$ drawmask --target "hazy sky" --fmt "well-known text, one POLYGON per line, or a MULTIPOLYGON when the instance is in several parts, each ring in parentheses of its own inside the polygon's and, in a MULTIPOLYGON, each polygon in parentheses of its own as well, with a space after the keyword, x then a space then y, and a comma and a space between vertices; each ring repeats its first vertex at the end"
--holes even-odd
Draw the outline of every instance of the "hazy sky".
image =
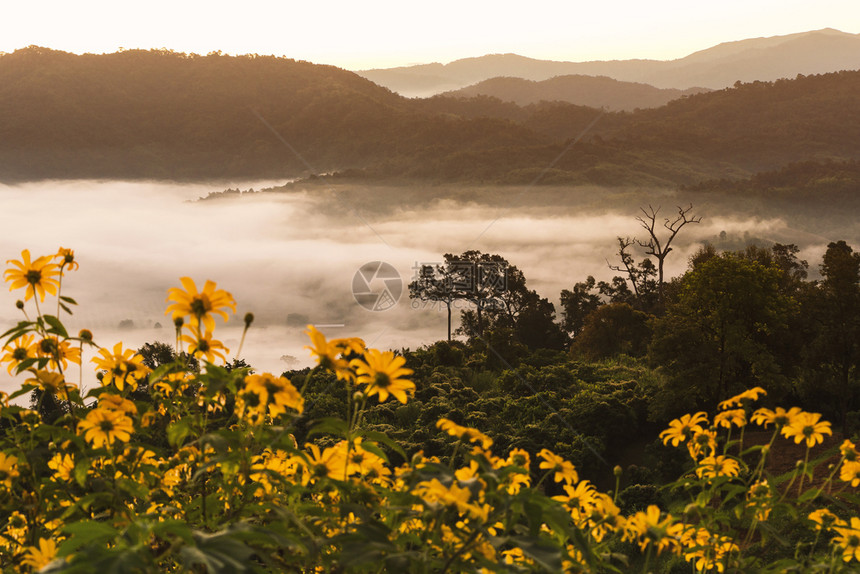
POLYGON ((331 1, 251 0, 239 1, 113 0, 36 0, 29 2, 4 0, 0 6, 0 51, 7 52, 33 44, 73 52, 109 53, 120 48, 162 48, 203 54, 211 52, 272 54, 354 69, 449 61, 464 57, 511 52, 537 58, 575 61, 636 58, 673 59, 727 41, 793 33, 829 27, 860 34, 860 2, 853 0, 726 0, 706 3, 687 0, 535 1, 437 0, 430 2, 405 2, 401 0, 331 1))

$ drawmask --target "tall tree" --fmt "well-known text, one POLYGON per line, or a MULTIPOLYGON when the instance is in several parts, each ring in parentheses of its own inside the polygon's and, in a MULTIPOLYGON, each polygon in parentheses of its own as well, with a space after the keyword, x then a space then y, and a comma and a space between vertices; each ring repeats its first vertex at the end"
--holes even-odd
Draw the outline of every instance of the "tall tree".
POLYGON ((451 342, 452 334, 452 304, 459 298, 458 294, 454 289, 455 277, 454 270, 447 264, 422 264, 416 270, 416 277, 408 286, 410 296, 413 300, 438 302, 446 306, 447 314, 447 340, 451 342))
POLYGON ((563 320, 562 325, 566 332, 575 337, 579 334, 587 316, 602 304, 599 294, 593 292, 596 286, 596 282, 594 276, 588 276, 585 282, 578 282, 574 285, 572 290, 561 290, 561 301, 563 320))
POLYGON ((824 278, 820 285, 822 308, 821 320, 823 325, 819 343, 826 351, 829 363, 837 378, 840 413, 844 430, 847 430, 847 414, 849 406, 853 406, 853 384, 857 378, 857 371, 860 366, 860 253, 856 253, 844 240, 828 244, 821 267, 821 273, 824 278))
POLYGON ((732 253, 723 253, 700 263, 681 278, 678 299, 668 304, 665 315, 655 321, 650 353, 653 363, 667 366, 671 382, 665 393, 664 408, 672 409, 683 403, 685 409, 708 404, 725 398, 737 390, 760 384, 778 396, 786 380, 774 353, 787 329, 787 318, 793 314, 795 302, 781 292, 779 286, 780 270, 774 266, 767 267, 732 253))

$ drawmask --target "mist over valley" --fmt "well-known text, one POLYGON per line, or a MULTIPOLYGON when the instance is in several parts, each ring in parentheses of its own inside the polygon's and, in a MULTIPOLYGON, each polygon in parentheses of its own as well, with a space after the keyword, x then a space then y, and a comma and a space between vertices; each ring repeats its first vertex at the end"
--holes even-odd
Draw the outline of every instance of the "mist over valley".
MULTIPOLYGON (((88 327, 103 347, 121 340, 127 348, 157 341, 174 344, 174 329, 165 313, 167 289, 179 285, 179 277, 190 276, 200 286, 208 278, 233 294, 239 304, 237 316, 218 328, 217 335, 234 354, 238 347, 244 312, 253 312, 256 318, 241 354, 255 369, 276 372, 311 364, 304 327, 309 323, 330 326, 320 328, 330 336, 360 336, 373 346, 384 348, 417 348, 445 337, 445 309, 440 304, 409 300, 406 284, 415 278, 415 264, 441 263, 443 254, 476 250, 502 256, 523 271, 529 287, 554 303, 560 316, 559 293, 590 275, 604 281, 617 274, 606 263, 617 264, 617 236, 636 236, 638 208, 651 205, 670 218, 679 206, 691 204, 703 223, 684 230, 666 264, 669 278, 684 273, 690 255, 706 241, 727 249, 741 249, 747 244, 796 243, 807 260, 818 262, 828 242, 838 238, 860 242, 860 226, 853 217, 825 206, 727 197, 711 192, 683 192, 659 188, 428 186, 359 185, 264 181, 228 186, 243 193, 221 193, 226 187, 152 182, 90 181, 49 181, 0 187, 5 207, 0 218, 0 237, 5 259, 17 259, 26 247, 34 256, 55 252, 58 246, 73 248, 81 267, 66 277, 62 290, 79 303, 68 323, 70 333, 88 327), (352 291, 356 270, 371 261, 385 261, 397 269, 404 286, 399 300, 393 308, 372 313, 357 303, 352 291)), ((21 319, 13 304, 22 294, 2 290, 0 318, 4 331, 21 319)), ((85 351, 85 374, 92 369, 87 362, 93 351, 85 351)), ((457 311, 472 308, 461 301, 457 311)))

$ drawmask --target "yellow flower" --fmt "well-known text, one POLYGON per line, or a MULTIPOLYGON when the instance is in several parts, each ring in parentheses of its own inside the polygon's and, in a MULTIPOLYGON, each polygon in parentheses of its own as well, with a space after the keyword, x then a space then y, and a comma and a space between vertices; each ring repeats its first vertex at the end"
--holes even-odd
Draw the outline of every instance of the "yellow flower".
POLYGON ((191 375, 184 371, 180 371, 167 374, 160 380, 154 383, 151 388, 155 391, 162 393, 165 397, 169 397, 175 393, 182 393, 187 390, 192 379, 191 375))
POLYGON ((531 483, 531 479, 529 473, 512 472, 507 474, 503 482, 500 486, 500 488, 504 488, 507 493, 511 495, 515 495, 518 494, 523 486, 529 487, 531 483))
POLYGON ((402 367, 405 363, 405 358, 401 356, 395 356, 392 351, 381 352, 375 349, 368 349, 365 353, 363 359, 355 359, 350 363, 355 369, 357 377, 356 383, 367 385, 365 391, 368 396, 378 394, 379 402, 384 402, 390 394, 402 403, 407 403, 407 395, 413 393, 415 388, 414 383, 402 377, 411 375, 413 370, 402 367))
POLYGON ((10 260, 6 262, 18 268, 9 268, 4 273, 5 281, 11 282, 10 291, 26 286, 25 301, 31 299, 37 292, 41 300, 44 301, 46 292, 52 295, 56 295, 60 284, 56 278, 59 274, 58 266, 51 262, 51 257, 47 256, 40 257, 32 262, 29 251, 25 248, 22 252, 22 261, 10 260))
POLYGON ((33 344, 35 337, 32 335, 23 334, 2 349, 7 353, 0 359, 0 363, 10 363, 6 371, 11 375, 24 360, 36 358, 37 354, 36 346, 33 344))
POLYGON ((53 470, 56 476, 59 480, 64 482, 70 480, 75 466, 74 458, 68 454, 56 453, 48 463, 48 467, 53 470))
POLYGON ((620 509, 616 506, 611 497, 604 493, 594 492, 593 507, 587 524, 592 528, 591 533, 595 540, 599 543, 610 532, 616 532, 623 531, 626 524, 626 519, 620 515, 620 509))
POLYGON ((739 409, 725 410, 714 416, 714 425, 720 427, 731 428, 732 425, 739 427, 743 427, 746 423, 746 418, 745 409, 739 409))
POLYGON ((29 566, 35 571, 39 570, 51 562, 55 558, 57 551, 56 543, 50 539, 39 538, 39 547, 29 546, 24 557, 21 564, 29 566))
MULTIPOLYGON (((363 476, 368 474, 381 475, 385 474, 384 460, 377 455, 363 448, 362 443, 362 437, 357 437, 353 442, 352 446, 348 452, 343 452, 347 462, 347 475, 359 474, 363 476)), ((346 441, 342 441, 338 445, 345 449, 347 445, 346 441)))
POLYGON ((267 447, 260 456, 255 456, 252 460, 250 479, 254 482, 259 484, 263 487, 257 490, 255 496, 260 496, 273 493, 276 485, 272 483, 273 478, 280 480, 281 479, 294 477, 299 466, 297 460, 293 457, 289 456, 285 451, 279 450, 273 451, 267 447))
POLYGON ((508 565, 513 565, 517 564, 522 565, 531 565, 535 562, 526 556, 521 548, 515 547, 501 552, 504 557, 504 563, 508 565))
POLYGON ((719 403, 719 409, 723 410, 728 409, 734 406, 743 407, 743 400, 754 401, 758 399, 759 395, 767 395, 766 391, 761 387, 754 387, 719 403))
POLYGON ((35 377, 25 380, 26 383, 37 385, 45 392, 56 395, 63 400, 69 400, 68 393, 69 389, 76 389, 76 385, 70 383, 66 383, 62 374, 45 370, 33 371, 35 377))
POLYGON ((112 353, 104 348, 100 348, 99 355, 92 359, 98 368, 105 371, 102 385, 106 386, 113 383, 121 392, 127 382, 133 389, 137 389, 137 381, 149 373, 150 369, 143 364, 143 357, 137 354, 131 349, 122 350, 122 341, 114 345, 112 353))
POLYGON ((277 377, 268 373, 247 375, 245 379, 245 385, 240 394, 246 405, 259 405, 259 409, 265 411, 268 407, 268 412, 272 417, 276 417, 280 414, 285 413, 288 407, 300 413, 304 410, 304 400, 289 380, 284 377, 277 377), (256 395, 255 399, 251 401, 246 400, 250 394, 256 395))
POLYGON ((16 510, 9 515, 6 527, 3 534, 6 538, 10 539, 20 545, 24 545, 29 529, 26 517, 20 512, 16 510))
POLYGON ((687 548, 683 555, 687 562, 695 562, 695 568, 697 572, 711 572, 715 570, 724 573, 726 565, 726 555, 739 550, 739 546, 728 537, 716 535, 703 528, 688 527, 681 535, 681 544, 687 548))
POLYGON ((625 526, 624 540, 638 543, 643 552, 649 546, 655 547, 658 554, 667 549, 674 551, 680 548, 679 538, 684 529, 684 524, 674 522, 674 518, 668 513, 661 521, 661 511, 657 505, 649 505, 646 511, 639 511, 628 519, 625 526))
POLYGON ((575 522, 579 527, 582 520, 589 517, 595 505, 597 491, 586 479, 578 483, 575 487, 569 484, 565 484, 563 488, 567 494, 554 496, 553 499, 562 503, 571 515, 575 522))
POLYGON ((700 456, 715 453, 717 445, 717 432, 710 429, 706 429, 700 432, 694 431, 693 435, 687 443, 687 447, 691 457, 695 460, 700 456))
POLYGON ((698 412, 693 415, 685 414, 679 419, 675 419, 669 423, 669 428, 660 433, 660 437, 665 445, 671 441, 673 447, 687 440, 696 432, 702 432, 704 429, 702 424, 707 422, 707 414, 704 412, 698 412))
POLYGON ((192 335, 181 335, 181 341, 188 344, 188 353, 196 358, 200 359, 205 358, 209 363, 214 363, 216 359, 226 362, 225 354, 230 350, 226 348, 221 341, 213 339, 211 331, 201 333, 197 327, 193 326, 189 326, 192 335))
POLYGON ((554 478, 555 482, 559 482, 563 481, 567 484, 578 482, 578 475, 573 464, 566 460, 562 457, 557 455, 548 449, 544 448, 537 455, 544 460, 539 465, 539 469, 547 469, 555 472, 554 478))
POLYGON ((114 441, 127 442, 134 430, 132 420, 119 411, 96 408, 88 413, 85 419, 78 424, 78 434, 83 434, 85 439, 96 448, 103 446, 111 446, 114 441))
POLYGON ((60 247, 55 257, 60 261, 60 267, 70 270, 75 270, 79 268, 79 264, 75 260, 74 251, 71 249, 60 247))
POLYGON ((441 418, 437 421, 436 426, 450 435, 457 437, 467 442, 472 442, 479 443, 483 449, 488 449, 492 446, 493 441, 490 437, 476 429, 459 425, 446 418, 441 418))
POLYGON ((310 455, 305 455, 297 460, 307 471, 310 477, 303 477, 303 484, 306 484, 308 480, 314 481, 324 478, 332 478, 343 480, 345 471, 346 462, 338 448, 331 447, 325 448, 322 452, 316 444, 306 444, 305 448, 310 451, 310 455))
POLYGON ((0 484, 4 484, 7 488, 11 488, 12 484, 12 479, 18 476, 19 474, 17 467, 17 457, 13 456, 7 456, 4 452, 0 452, 0 484))
POLYGON ((105 410, 115 411, 128 416, 132 416, 137 414, 137 408, 133 402, 120 396, 120 395, 108 393, 100 393, 98 400, 99 400, 98 407, 105 410))
POLYGON ((832 435, 832 431, 830 427, 830 423, 826 421, 819 421, 821 413, 812 413, 802 412, 793 418, 789 424, 783 427, 782 434, 787 438, 794 438, 796 444, 806 441, 807 447, 811 447, 818 443, 823 443, 823 434, 832 435))
POLYGON ((323 368, 333 371, 339 380, 352 378, 352 373, 349 369, 349 363, 343 356, 350 354, 362 355, 365 351, 365 345, 361 339, 355 338, 326 340, 325 336, 309 323, 305 332, 311 338, 312 346, 305 346, 317 359, 318 364, 323 368))
POLYGON ((174 287, 168 291, 168 301, 173 303, 167 307, 165 314, 171 313, 174 321, 180 318, 190 317, 190 325, 196 327, 202 322, 205 329, 210 332, 215 329, 213 314, 220 315, 226 322, 229 318, 225 309, 229 309, 236 313, 236 304, 231 294, 224 290, 216 289, 216 282, 207 280, 202 291, 199 293, 193 280, 187 276, 179 279, 186 290, 174 287))
POLYGON ((840 472, 840 480, 850 483, 852 487, 857 487, 860 483, 860 461, 850 461, 846 460, 842 465, 840 472))
POLYGON ((508 459, 504 462, 508 466, 517 466, 529 470, 530 464, 530 456, 528 452, 519 448, 514 448, 509 453, 508 459))
POLYGON ((844 525, 845 523, 829 510, 826 508, 821 508, 808 514, 808 519, 816 523, 815 530, 819 530, 830 529, 834 526, 844 525))
POLYGON ((469 489, 465 487, 461 487, 454 481, 449 488, 435 478, 429 481, 422 481, 417 484, 413 490, 412 493, 422 498, 426 503, 431 505, 436 504, 456 506, 458 510, 461 514, 465 512, 470 511, 473 505, 468 504, 471 494, 469 489))
POLYGON ((858 453, 856 445, 851 441, 846 438, 840 447, 840 451, 843 458, 847 461, 856 461, 860 460, 860 453, 858 453))
POLYGON ((68 340, 59 341, 57 337, 48 336, 42 339, 36 349, 39 356, 49 359, 48 363, 48 367, 52 369, 57 369, 61 363, 64 370, 68 367, 68 361, 80 365, 81 363, 81 350, 77 347, 73 347, 68 340))
POLYGON ((796 416, 802 412, 799 407, 793 407, 787 411, 781 407, 777 407, 774 411, 764 408, 757 409, 753 414, 751 418, 752 422, 761 426, 766 427, 773 423, 778 428, 783 427, 791 422, 796 416))
POLYGON ((836 526, 833 528, 838 534, 834 537, 833 543, 842 548, 842 557, 845 562, 856 560, 860 561, 860 518, 853 516, 850 520, 850 525, 836 526))
POLYGON ((766 521, 772 509, 772 496, 771 489, 766 478, 751 485, 748 490, 747 495, 748 502, 746 506, 754 510, 754 516, 757 521, 766 521))
POLYGON ((737 460, 721 455, 716 456, 710 456, 706 457, 701 461, 696 469, 696 474, 701 478, 712 478, 724 476, 727 477, 738 476, 739 470, 739 464, 737 460))

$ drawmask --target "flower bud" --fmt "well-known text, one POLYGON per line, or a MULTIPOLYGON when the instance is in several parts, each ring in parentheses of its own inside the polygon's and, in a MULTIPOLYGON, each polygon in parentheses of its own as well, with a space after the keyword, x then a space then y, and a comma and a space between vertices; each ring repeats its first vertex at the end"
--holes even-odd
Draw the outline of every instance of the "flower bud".
POLYGON ((253 323, 254 319, 254 314, 250 312, 249 312, 245 314, 244 318, 245 328, 247 329, 253 323))
POLYGON ((359 402, 363 400, 365 397, 364 393, 361 391, 356 391, 353 395, 353 399, 355 402, 359 402))
POLYGON ((91 342, 93 339, 93 335, 91 331, 87 329, 82 329, 79 333, 79 338, 83 340, 84 341, 91 342))
POLYGON ((622 475, 623 471, 622 467, 620 465, 616 465, 613 470, 613 473, 615 477, 619 477, 622 475))
POLYGON ((24 301, 20 300, 17 300, 16 303, 16 307, 19 309, 24 309, 24 301))
POLYGON ((184 318, 180 316, 181 317, 176 317, 174 320, 174 324, 177 329, 181 329, 184 324, 184 318))

